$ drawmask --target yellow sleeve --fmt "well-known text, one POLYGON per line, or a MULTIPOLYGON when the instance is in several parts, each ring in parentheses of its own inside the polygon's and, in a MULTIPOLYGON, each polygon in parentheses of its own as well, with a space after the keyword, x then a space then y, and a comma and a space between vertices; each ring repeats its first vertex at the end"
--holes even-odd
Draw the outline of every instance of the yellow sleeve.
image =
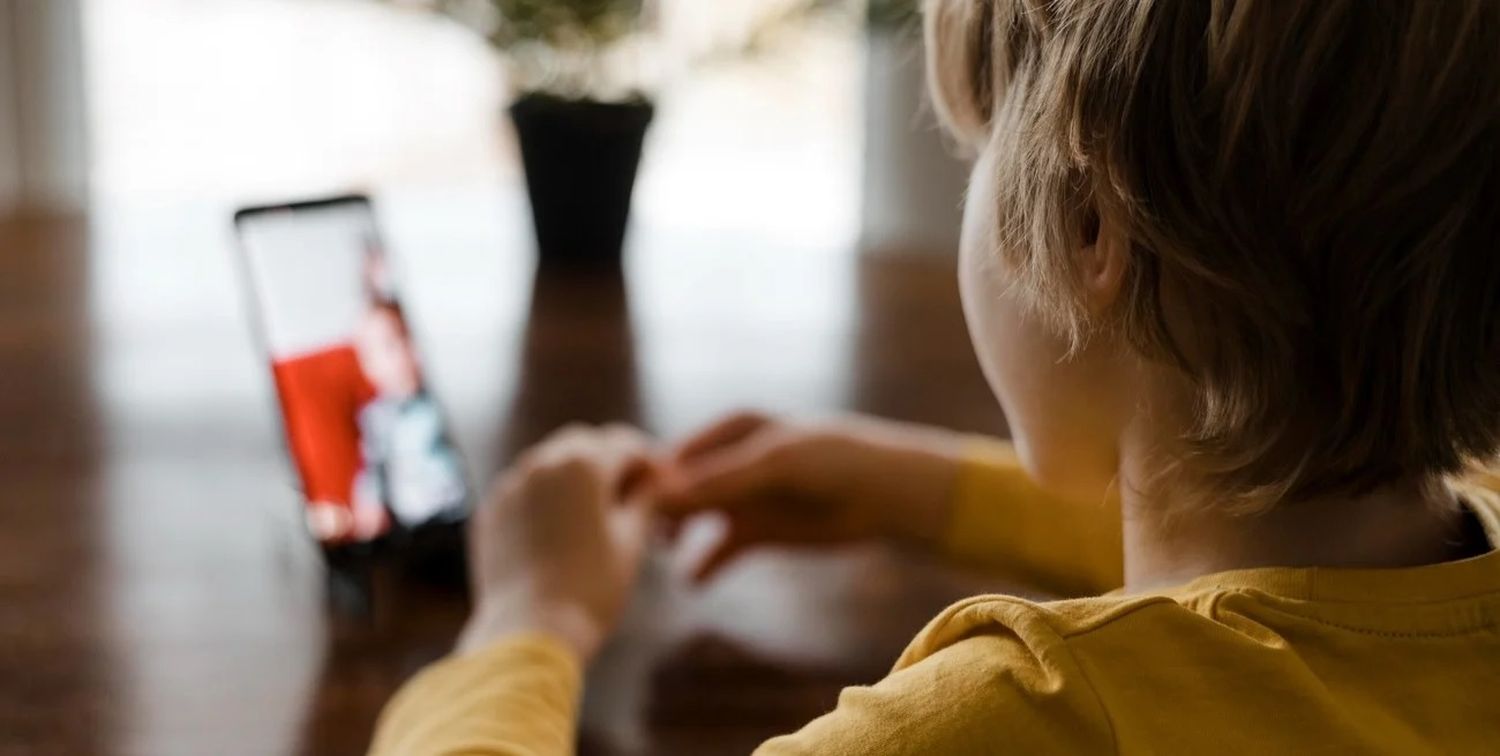
POLYGON ((1123 549, 1119 505, 1113 500, 1088 503, 1071 502, 1045 493, 1026 475, 1011 444, 990 440, 974 441, 955 487, 952 519, 945 540, 945 552, 957 561, 1016 578, 1024 584, 1061 596, 1095 595, 1116 589, 1123 584, 1123 549))
POLYGON ((754 753, 758 756, 889 754, 1090 754, 1115 752, 1114 734, 1107 713, 1065 640, 1026 610, 999 604, 1002 613, 1016 613, 1002 625, 976 626, 961 615, 990 612, 997 598, 973 600, 950 609, 917 637, 889 676, 873 686, 847 689, 841 693, 836 709, 792 734, 767 741, 754 753))
POLYGON ((582 685, 582 672, 575 653, 548 636, 530 635, 508 638, 483 651, 439 661, 408 682, 382 712, 370 752, 372 756, 536 756, 573 754, 578 701, 582 685))

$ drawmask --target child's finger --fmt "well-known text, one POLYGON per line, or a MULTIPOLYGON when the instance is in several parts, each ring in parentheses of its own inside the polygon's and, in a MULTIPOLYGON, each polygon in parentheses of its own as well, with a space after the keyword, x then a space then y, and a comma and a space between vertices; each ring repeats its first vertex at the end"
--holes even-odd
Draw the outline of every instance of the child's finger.
POLYGON ((664 518, 657 518, 658 529, 664 539, 669 542, 676 542, 680 537, 686 521, 685 517, 668 516, 664 518))
POLYGON ((732 529, 695 565, 691 575, 691 581, 694 585, 701 586, 707 583, 725 567, 740 555, 750 544, 740 533, 732 529))
POLYGON ((618 498, 622 501, 637 497, 651 489, 663 487, 672 475, 671 468, 658 457, 643 453, 629 460, 620 476, 617 490, 618 498))
POLYGON ((689 471, 679 470, 670 474, 675 477, 663 490, 658 500, 658 510, 668 515, 681 516, 697 512, 735 509, 775 482, 777 473, 769 445, 759 444, 725 450, 706 459, 689 471))
POLYGON ((674 456, 678 461, 689 461, 724 447, 738 443, 770 423, 772 419, 764 414, 752 412, 738 412, 719 421, 694 435, 679 445, 674 456))
POLYGON ((650 458, 651 448, 650 438, 637 429, 622 425, 613 425, 600 428, 578 425, 560 429, 527 453, 544 466, 558 466, 577 462, 592 468, 619 492, 622 482, 643 460, 650 458))
POLYGON ((776 535, 781 528, 774 520, 767 520, 754 511, 728 514, 727 526, 714 546, 700 559, 692 573, 692 582, 696 585, 703 585, 746 551, 781 540, 776 535))
POLYGON ((626 499, 621 506, 608 514, 608 523, 621 556, 628 561, 635 561, 641 558, 650 539, 651 523, 649 506, 643 501, 638 499, 626 499))

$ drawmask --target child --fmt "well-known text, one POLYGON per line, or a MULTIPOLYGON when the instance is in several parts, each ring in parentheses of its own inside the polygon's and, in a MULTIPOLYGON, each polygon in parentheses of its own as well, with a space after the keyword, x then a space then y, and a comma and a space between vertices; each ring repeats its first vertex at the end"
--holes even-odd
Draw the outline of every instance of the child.
POLYGON ((889 537, 996 564, 1063 593, 1098 596, 1041 604, 1003 596, 973 597, 945 611, 914 640, 882 683, 845 692, 833 712, 761 748, 762 753, 1488 753, 1500 747, 1500 497, 1468 469, 1500 448, 1500 0, 933 0, 926 23, 939 110, 976 152, 960 276, 978 354, 1010 420, 1015 449, 875 422, 800 428, 756 417, 732 418, 679 448, 664 473, 641 474, 648 442, 629 429, 568 430, 524 457, 475 520, 477 606, 455 655, 416 678, 385 712, 376 753, 566 753, 571 747, 581 667, 609 633, 632 583, 650 506, 673 517, 719 509, 733 525, 705 571, 755 543, 889 537))

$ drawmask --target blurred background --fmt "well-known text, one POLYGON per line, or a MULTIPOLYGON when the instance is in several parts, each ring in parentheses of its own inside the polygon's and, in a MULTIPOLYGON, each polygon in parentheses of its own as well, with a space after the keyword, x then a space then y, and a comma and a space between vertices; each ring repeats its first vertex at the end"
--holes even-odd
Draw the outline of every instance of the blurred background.
MULTIPOLYGON (((372 195, 429 377, 477 482, 560 423, 628 421, 670 438, 743 406, 807 416, 857 410, 998 434, 1005 427, 970 354, 952 279, 965 164, 940 133, 924 97, 920 27, 912 3, 853 0, 675 0, 575 3, 598 15, 550 15, 570 2, 369 0, 0 0, 0 735, 0 753, 360 753, 382 703, 411 672, 443 653, 466 609, 462 591, 375 576, 373 609, 353 618, 329 610, 327 574, 301 519, 294 475, 285 458, 270 371, 255 338, 231 220, 236 208, 352 192, 372 195), (588 145, 556 148, 580 101, 605 106, 610 129, 631 122, 642 148, 603 174, 588 145)), ((622 640, 591 674, 585 752, 737 753, 830 707, 840 686, 878 677, 928 615, 973 584, 902 555, 870 550, 831 558, 770 554, 749 559, 704 592, 680 587, 666 553, 622 640)))

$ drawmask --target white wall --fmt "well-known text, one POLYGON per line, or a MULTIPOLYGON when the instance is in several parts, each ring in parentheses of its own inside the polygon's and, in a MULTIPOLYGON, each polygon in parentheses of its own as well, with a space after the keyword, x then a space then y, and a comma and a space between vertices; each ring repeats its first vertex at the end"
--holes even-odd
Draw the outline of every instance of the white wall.
POLYGON ((869 35, 865 100, 866 121, 863 193, 862 247, 869 250, 953 252, 958 248, 962 216, 962 202, 969 171, 968 163, 956 156, 951 141, 945 136, 928 101, 921 34, 884 31, 869 35))
POLYGON ((84 46, 81 0, 0 0, 0 210, 28 209, 69 212, 84 209, 88 195, 88 139, 85 119, 84 46))

